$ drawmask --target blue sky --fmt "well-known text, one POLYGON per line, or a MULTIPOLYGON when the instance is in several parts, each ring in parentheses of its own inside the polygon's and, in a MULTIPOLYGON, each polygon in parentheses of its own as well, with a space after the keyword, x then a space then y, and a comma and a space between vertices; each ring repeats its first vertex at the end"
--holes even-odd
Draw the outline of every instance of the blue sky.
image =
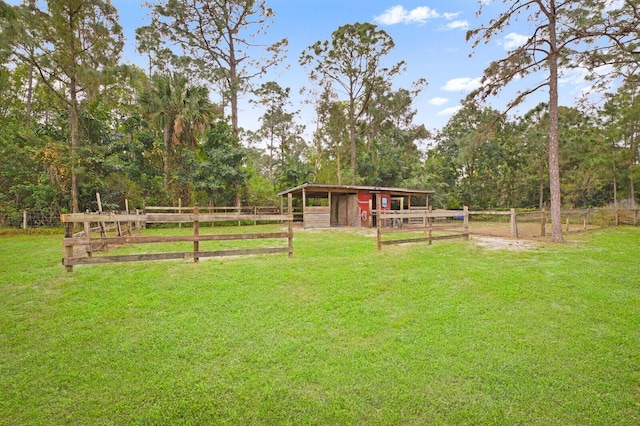
MULTIPOLYGON (((484 69, 492 60, 502 58, 508 48, 514 46, 527 31, 526 22, 520 22, 487 46, 480 46, 470 59, 471 45, 465 41, 466 30, 476 27, 483 21, 497 15, 504 7, 501 1, 487 7, 479 21, 476 15, 479 3, 474 0, 268 0, 267 4, 276 14, 275 21, 270 27, 266 40, 277 40, 286 36, 289 41, 287 58, 278 70, 265 77, 264 81, 276 79, 282 87, 291 87, 293 109, 301 109, 300 121, 307 126, 307 135, 315 128, 313 109, 304 103, 298 91, 304 86, 310 86, 306 70, 297 63, 300 53, 308 46, 319 40, 330 40, 331 33, 341 25, 358 22, 371 22, 388 32, 395 41, 396 47, 386 60, 388 66, 404 59, 407 69, 395 82, 397 86, 409 88, 412 82, 422 78, 427 79, 428 85, 415 101, 414 107, 418 112, 415 119, 415 124, 423 124, 429 129, 441 129, 460 106, 460 100, 477 85, 484 69)), ((148 24, 148 11, 139 0, 111 0, 119 11, 126 38, 126 46, 122 56, 123 61, 133 63, 145 68, 146 59, 135 51, 135 28, 148 24)), ((572 104, 586 84, 579 74, 567 74, 561 83, 561 104, 572 104)), ((254 131, 258 126, 258 119, 263 112, 250 105, 245 97, 241 105, 240 126, 254 131)), ((498 109, 503 108, 515 91, 515 86, 490 103, 498 109)), ((523 113, 547 97, 546 92, 541 92, 529 100, 518 112, 523 113)))

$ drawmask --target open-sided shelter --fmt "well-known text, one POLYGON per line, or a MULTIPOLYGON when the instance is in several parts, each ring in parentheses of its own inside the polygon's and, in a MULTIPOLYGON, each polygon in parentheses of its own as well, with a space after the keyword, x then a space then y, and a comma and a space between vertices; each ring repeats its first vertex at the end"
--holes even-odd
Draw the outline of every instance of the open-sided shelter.
POLYGON ((371 227, 375 225, 376 208, 379 198, 381 210, 427 209, 429 204, 429 197, 435 191, 397 188, 316 184, 307 183, 303 185, 283 191, 278 194, 282 200, 290 195, 294 198, 301 199, 304 228, 325 228, 334 226, 371 227))

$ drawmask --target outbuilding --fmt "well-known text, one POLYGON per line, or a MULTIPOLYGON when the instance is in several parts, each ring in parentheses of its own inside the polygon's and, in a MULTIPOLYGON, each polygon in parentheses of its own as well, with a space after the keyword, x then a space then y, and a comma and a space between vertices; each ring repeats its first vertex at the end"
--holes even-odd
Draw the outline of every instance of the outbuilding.
POLYGON ((381 210, 392 210, 429 209, 429 197, 435 191, 397 188, 316 184, 307 183, 303 185, 283 191, 278 194, 284 207, 284 197, 291 197, 301 200, 303 224, 304 228, 324 228, 344 226, 349 227, 372 227, 376 225, 376 208, 379 199, 381 210))

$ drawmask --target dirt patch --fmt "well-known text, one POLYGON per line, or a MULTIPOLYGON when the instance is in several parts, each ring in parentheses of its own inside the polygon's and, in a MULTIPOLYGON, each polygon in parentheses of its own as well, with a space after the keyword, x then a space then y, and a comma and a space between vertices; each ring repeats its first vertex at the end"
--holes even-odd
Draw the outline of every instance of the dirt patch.
POLYGON ((494 237, 471 237, 471 241, 475 242, 478 246, 492 250, 501 250, 522 251, 535 250, 540 245, 537 242, 529 240, 514 239, 510 239, 494 237))

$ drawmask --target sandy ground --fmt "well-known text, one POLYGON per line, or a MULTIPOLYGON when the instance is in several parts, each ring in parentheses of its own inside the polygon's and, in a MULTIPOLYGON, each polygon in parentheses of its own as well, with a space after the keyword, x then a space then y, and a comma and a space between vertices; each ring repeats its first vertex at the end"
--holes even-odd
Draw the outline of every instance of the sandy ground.
POLYGON ((469 239, 479 246, 491 250, 503 250, 520 251, 535 250, 539 245, 539 243, 535 241, 518 239, 510 239, 495 237, 487 237, 473 236, 469 239))

